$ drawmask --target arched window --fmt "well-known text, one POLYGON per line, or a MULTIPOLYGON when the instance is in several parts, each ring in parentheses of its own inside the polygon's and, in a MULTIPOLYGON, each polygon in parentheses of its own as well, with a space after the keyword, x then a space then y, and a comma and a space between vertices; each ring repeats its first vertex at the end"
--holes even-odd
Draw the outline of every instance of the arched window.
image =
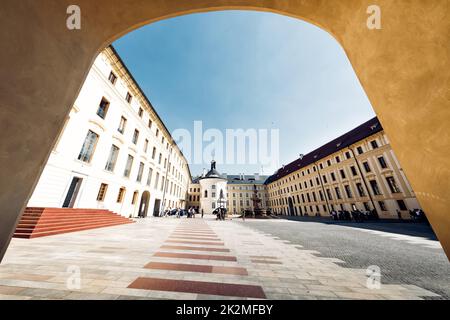
POLYGON ((205 198, 209 197, 208 196, 208 192, 209 191, 205 190, 204 195, 205 198))

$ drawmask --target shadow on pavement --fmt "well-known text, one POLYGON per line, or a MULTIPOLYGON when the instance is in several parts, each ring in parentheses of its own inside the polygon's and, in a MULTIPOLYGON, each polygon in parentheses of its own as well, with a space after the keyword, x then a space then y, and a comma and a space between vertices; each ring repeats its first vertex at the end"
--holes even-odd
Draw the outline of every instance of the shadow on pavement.
POLYGON ((347 226, 351 227, 392 233, 425 238, 429 240, 439 241, 429 224, 424 222, 413 222, 410 220, 397 221, 399 220, 384 220, 360 222, 350 221, 336 221, 326 217, 316 217, 282 216, 278 216, 278 218, 292 221, 317 223, 347 226))

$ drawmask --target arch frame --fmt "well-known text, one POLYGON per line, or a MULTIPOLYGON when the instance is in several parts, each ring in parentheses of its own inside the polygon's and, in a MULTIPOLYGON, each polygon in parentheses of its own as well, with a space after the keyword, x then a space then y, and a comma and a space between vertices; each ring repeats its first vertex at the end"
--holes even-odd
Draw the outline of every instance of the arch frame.
POLYGON ((450 195, 450 170, 447 162, 450 157, 450 109, 447 104, 450 99, 450 50, 448 43, 450 32, 450 7, 447 0, 423 1, 419 0, 405 1, 377 0, 382 12, 382 30, 371 30, 366 27, 367 9, 373 1, 363 0, 328 1, 268 0, 212 0, 190 1, 177 0, 165 1, 130 0, 116 2, 111 7, 108 0, 77 0, 82 16, 81 30, 68 30, 65 25, 70 0, 51 0, 43 2, 32 0, 22 0, 20 5, 14 0, 4 0, 0 13, 0 41, 10 44, 0 51, 0 77, 7 80, 0 86, 0 121, 4 130, 0 145, 0 203, 2 210, 0 217, 0 260, 4 254, 23 210, 35 186, 92 63, 99 51, 112 41, 143 25, 172 17, 199 12, 237 9, 275 12, 307 21, 329 32, 340 43, 347 55, 387 134, 399 160, 446 253, 450 256, 450 195))

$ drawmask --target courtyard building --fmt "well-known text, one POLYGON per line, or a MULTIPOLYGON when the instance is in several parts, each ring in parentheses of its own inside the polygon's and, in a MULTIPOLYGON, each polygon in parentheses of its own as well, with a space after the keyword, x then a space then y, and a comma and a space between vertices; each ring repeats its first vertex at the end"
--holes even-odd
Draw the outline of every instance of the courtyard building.
POLYGON ((280 169, 266 181, 270 207, 278 214, 301 216, 328 216, 331 211, 371 211, 375 209, 380 218, 398 218, 399 213, 405 217, 409 217, 409 210, 421 208, 404 172, 391 147, 389 140, 377 118, 373 118, 365 123, 309 153, 304 155, 280 169))
POLYGON ((115 50, 110 46, 97 57, 75 102, 68 116, 61 134, 56 142, 34 192, 29 201, 28 207, 90 208, 107 209, 128 217, 144 217, 150 215, 159 215, 163 207, 185 207, 188 186, 192 178, 187 161, 172 138, 167 128, 115 50))
POLYGON ((241 214, 245 211, 254 209, 253 199, 255 187, 257 192, 257 197, 261 200, 259 204, 260 208, 266 210, 269 206, 267 188, 264 183, 268 177, 257 173, 250 175, 243 174, 234 175, 222 174, 217 170, 215 161, 213 161, 210 170, 198 177, 194 178, 189 187, 188 194, 188 207, 192 207, 201 212, 208 213, 212 213, 216 208, 223 207, 231 214, 241 214))

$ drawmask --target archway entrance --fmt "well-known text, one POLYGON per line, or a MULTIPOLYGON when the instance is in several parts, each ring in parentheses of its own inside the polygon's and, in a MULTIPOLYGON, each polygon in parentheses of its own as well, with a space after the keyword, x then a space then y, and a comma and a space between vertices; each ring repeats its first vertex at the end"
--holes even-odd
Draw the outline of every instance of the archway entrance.
POLYGON ((450 51, 447 44, 450 20, 442 18, 450 14, 448 0, 420 1, 402 1, 380 0, 376 3, 384 13, 382 29, 374 30, 367 27, 367 10, 370 3, 365 0, 343 1, 225 0, 186 1, 176 0, 161 2, 135 0, 115 2, 113 6, 108 0, 77 0, 82 13, 82 30, 68 30, 65 24, 68 7, 73 3, 68 0, 62 0, 55 2, 27 1, 26 9, 11 0, 3 4, 0 22, 0 40, 11 45, 0 51, 1 73, 7 80, 1 88, 0 122, 6 124, 0 143, 0 188, 2 212, 0 216, 0 257, 3 257, 21 214, 32 192, 61 129, 91 66, 98 53, 115 39, 143 25, 167 18, 195 12, 236 9, 261 10, 283 14, 308 21, 331 33, 344 48, 383 126, 416 194, 447 254, 450 255, 450 195, 450 173, 448 169, 450 126, 450 110, 448 106, 450 79, 450 51), (99 11, 103 17, 122 17, 118 20, 108 18, 98 19, 99 11), (25 49, 29 44, 33 44, 32 54, 25 49))
POLYGON ((289 197, 288 199, 289 211, 289 215, 294 216, 295 216, 295 212, 293 202, 292 197, 289 197))
POLYGON ((147 217, 148 210, 150 198, 150 193, 147 191, 146 191, 142 193, 141 198, 140 204, 139 206, 138 217, 144 218, 147 217))

